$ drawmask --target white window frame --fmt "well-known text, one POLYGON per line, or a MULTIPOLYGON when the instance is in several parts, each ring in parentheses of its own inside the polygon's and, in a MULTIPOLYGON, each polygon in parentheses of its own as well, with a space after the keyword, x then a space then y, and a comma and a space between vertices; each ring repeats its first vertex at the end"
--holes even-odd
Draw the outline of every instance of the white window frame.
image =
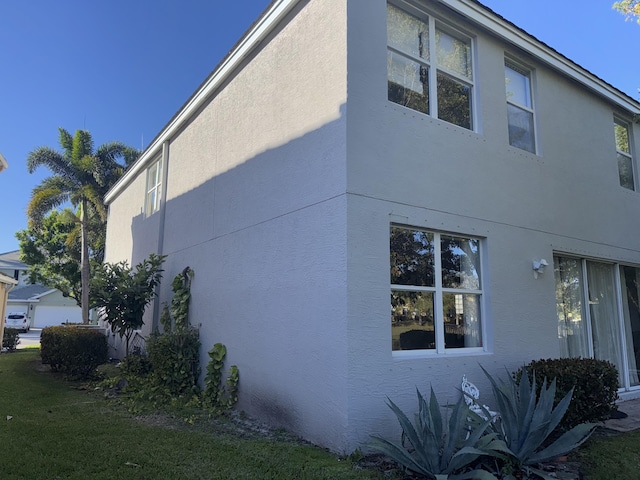
POLYGON ((163 166, 162 157, 159 157, 147 168, 146 179, 145 210, 145 215, 148 217, 160 210, 162 190, 163 172, 163 166))
MULTIPOLYGON (((633 153, 632 144, 632 134, 631 123, 620 117, 614 115, 614 141, 616 145, 616 161, 619 155, 626 158, 630 161, 631 165, 632 182, 633 182, 632 188, 627 187, 620 183, 620 186, 629 190, 636 191, 637 189, 637 179, 636 164, 633 153), (615 139, 615 127, 618 126, 624 128, 627 134, 627 146, 628 152, 618 149, 617 141, 615 139)), ((618 178, 620 175, 620 169, 618 163, 618 178)))
POLYGON ((529 84, 528 94, 531 106, 529 107, 511 99, 507 95, 506 98, 507 104, 531 114, 532 116, 532 120, 533 152, 525 149, 511 143, 511 138, 508 139, 511 146, 536 155, 538 150, 537 119, 535 109, 534 86, 534 82, 533 69, 532 69, 513 59, 508 56, 505 56, 504 66, 528 78, 529 84))
POLYGON ((390 1, 388 4, 404 12, 408 15, 413 16, 424 22, 428 25, 429 39, 428 37, 429 59, 422 58, 394 47, 387 43, 387 50, 418 64, 428 69, 428 114, 412 108, 414 112, 426 114, 432 117, 471 131, 476 131, 477 126, 476 115, 476 110, 475 66, 476 62, 475 47, 475 38, 463 32, 448 22, 435 17, 435 16, 415 7, 407 8, 408 5, 390 1), (438 77, 440 73, 469 88, 469 128, 438 118, 438 77), (469 59, 471 63, 470 78, 437 64, 437 50, 436 33, 437 29, 442 32, 468 44, 469 48, 469 59))
MULTIPOLYGON (((485 303, 486 291, 483 278, 484 264, 484 253, 485 243, 483 239, 476 236, 452 232, 439 231, 421 227, 392 223, 389 230, 396 228, 406 229, 412 231, 421 231, 434 235, 433 241, 434 245, 434 271, 435 283, 434 287, 398 284, 390 283, 390 291, 419 292, 426 292, 433 293, 435 338, 436 349, 392 350, 392 355, 396 357, 437 356, 445 355, 450 356, 458 356, 483 353, 487 351, 487 323, 485 303), (444 294, 466 294, 477 295, 480 314, 480 326, 479 331, 481 338, 481 346, 476 347, 445 348, 444 316, 443 299, 444 294), (442 274, 441 236, 473 239, 478 241, 479 276, 479 289, 451 288, 443 287, 442 274)), ((391 244, 388 252, 391 253, 391 244)))

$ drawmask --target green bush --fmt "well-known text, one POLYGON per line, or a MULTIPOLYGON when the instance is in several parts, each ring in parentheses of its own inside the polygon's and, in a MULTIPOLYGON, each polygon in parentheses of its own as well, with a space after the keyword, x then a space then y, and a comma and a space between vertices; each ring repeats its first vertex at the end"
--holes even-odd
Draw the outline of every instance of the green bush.
MULTIPOLYGON (((555 405, 574 388, 571 402, 559 426, 560 430, 566 430, 583 423, 600 421, 609 417, 617 408, 615 403, 618 398, 618 373, 616 367, 608 361, 585 358, 562 358, 560 359, 544 359, 533 361, 517 370, 514 374, 514 379, 519 382, 525 368, 531 382, 533 371, 538 379, 546 378, 550 381, 556 379, 555 405)), ((540 384, 538 384, 538 394, 540 391, 540 384)))
POLYGON ((123 376, 128 379, 132 377, 137 377, 142 378, 148 376, 152 370, 152 366, 149 357, 141 352, 139 349, 134 349, 134 351, 128 355, 120 362, 120 366, 123 376))
POLYGON ((161 334, 157 333, 152 334, 147 342, 147 350, 152 368, 152 375, 153 381, 156 385, 165 389, 170 394, 174 396, 180 396, 185 394, 198 392, 199 388, 197 384, 200 373, 199 358, 200 344, 198 330, 191 328, 161 334))
POLYGON ((69 375, 81 377, 90 377, 98 366, 108 361, 108 348, 106 336, 98 330, 72 326, 55 326, 44 328, 41 333, 41 355, 43 364, 49 364, 52 371, 65 373, 69 375))
POLYGON ((4 334, 2 344, 2 348, 6 348, 8 352, 12 352, 16 350, 16 348, 19 343, 19 334, 17 329, 9 328, 4 328, 4 334))

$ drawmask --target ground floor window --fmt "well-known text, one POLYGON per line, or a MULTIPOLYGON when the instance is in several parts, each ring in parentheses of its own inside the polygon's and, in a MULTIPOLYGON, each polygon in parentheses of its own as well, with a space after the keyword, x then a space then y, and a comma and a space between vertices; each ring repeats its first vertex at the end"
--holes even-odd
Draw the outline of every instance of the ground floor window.
POLYGON ((481 314, 483 293, 480 270, 481 256, 481 240, 473 237, 438 232, 403 226, 391 226, 390 238, 391 316, 392 350, 425 350, 440 354, 449 349, 481 349, 483 345, 481 314))
POLYGON ((554 257, 554 264, 558 321, 558 333, 562 357, 590 357, 609 361, 618 367, 620 386, 626 388, 640 385, 638 366, 640 362, 640 268, 615 264, 600 261, 558 255, 554 257))

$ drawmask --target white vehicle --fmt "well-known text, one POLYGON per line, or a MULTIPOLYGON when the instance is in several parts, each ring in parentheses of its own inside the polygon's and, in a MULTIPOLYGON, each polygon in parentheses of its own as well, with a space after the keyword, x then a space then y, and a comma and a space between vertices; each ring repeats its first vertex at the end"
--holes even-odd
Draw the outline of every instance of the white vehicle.
POLYGON ((5 328, 11 328, 20 330, 23 332, 28 332, 30 328, 29 320, 27 314, 23 312, 14 312, 7 315, 5 324, 5 328))

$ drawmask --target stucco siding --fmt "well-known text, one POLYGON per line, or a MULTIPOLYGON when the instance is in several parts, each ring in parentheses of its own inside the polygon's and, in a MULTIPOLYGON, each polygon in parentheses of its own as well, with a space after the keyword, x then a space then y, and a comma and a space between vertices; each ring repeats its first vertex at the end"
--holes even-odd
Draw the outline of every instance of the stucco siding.
MULTIPOLYGON (((408 413, 417 409, 415 387, 426 393, 432 385, 441 401, 457 401, 462 375, 467 374, 477 384, 491 405, 490 388, 478 364, 502 375, 534 359, 560 356, 553 267, 534 280, 531 261, 545 257, 551 264, 554 253, 561 252, 640 265, 639 224, 629 219, 640 216, 640 195, 619 186, 613 130, 614 106, 538 61, 438 6, 428 11, 474 37, 475 129, 467 130, 387 101, 386 44, 386 1, 367 2, 366 13, 362 1, 351 2, 349 22, 347 153, 348 227, 349 444, 353 449, 366 443, 371 433, 399 434, 396 419, 385 404, 387 395, 408 413), (392 223, 480 237, 484 251, 482 267, 485 337, 485 353, 469 355, 450 353, 439 356, 424 352, 411 357, 394 355, 391 347, 389 245, 389 228, 392 223), (538 145, 537 155, 509 146, 504 71, 505 51, 532 69, 538 145)), ((635 124, 635 152, 640 147, 635 124)))
POLYGON ((156 306, 171 300, 170 280, 188 265, 196 272, 192 286, 191 323, 200 328, 202 367, 210 360, 206 352, 218 341, 228 349, 227 365, 237 364, 240 371, 240 398, 238 408, 276 425, 281 425, 314 441, 340 451, 346 447, 347 401, 346 267, 346 3, 342 0, 314 0, 300 2, 285 21, 242 64, 211 97, 194 117, 168 141, 166 202, 160 212, 147 219, 141 214, 144 203, 144 171, 112 202, 109 226, 109 260, 133 258, 160 245, 166 255, 164 279, 156 306), (158 244, 156 234, 164 221, 164 233, 158 244))

